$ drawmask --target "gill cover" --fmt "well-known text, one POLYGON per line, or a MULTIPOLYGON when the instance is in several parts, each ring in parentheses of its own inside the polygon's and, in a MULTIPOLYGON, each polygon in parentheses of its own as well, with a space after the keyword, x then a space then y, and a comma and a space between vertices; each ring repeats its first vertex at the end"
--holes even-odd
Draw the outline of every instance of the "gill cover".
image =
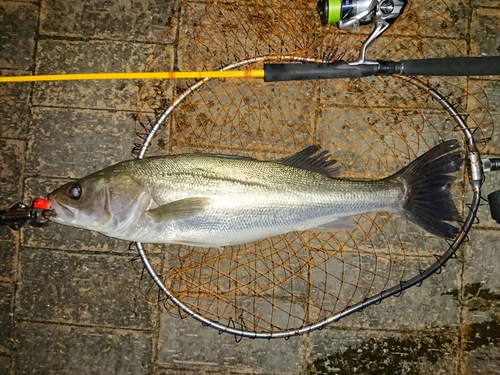
POLYGON ((131 176, 125 173, 114 173, 108 170, 103 170, 76 181, 65 184, 48 195, 54 214, 50 220, 63 224, 97 231, 105 234, 126 229, 135 222, 144 210, 149 206, 151 199, 141 183, 131 176))

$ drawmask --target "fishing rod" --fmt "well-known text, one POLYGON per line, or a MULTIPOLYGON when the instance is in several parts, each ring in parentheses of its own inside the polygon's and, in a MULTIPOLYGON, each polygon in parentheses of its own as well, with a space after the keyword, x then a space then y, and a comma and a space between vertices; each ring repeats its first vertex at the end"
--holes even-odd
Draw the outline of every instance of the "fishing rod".
POLYGON ((359 58, 353 62, 337 61, 322 63, 280 63, 264 64, 264 70, 233 70, 180 72, 176 71, 160 72, 132 72, 64 74, 0 77, 0 83, 15 82, 88 80, 168 79, 245 78, 263 78, 265 82, 297 80, 311 80, 341 78, 353 78, 382 75, 423 76, 471 76, 500 75, 500 56, 484 57, 458 57, 404 60, 400 61, 371 61, 366 58, 367 48, 385 31, 390 27, 403 12, 409 0, 319 0, 317 4, 318 13, 324 25, 336 24, 340 29, 351 30, 365 25, 374 24, 374 29, 363 44, 361 48, 359 58))
POLYGON ((0 83, 54 81, 109 80, 158 79, 210 79, 217 78, 221 79, 238 78, 263 78, 265 82, 300 80, 311 80, 341 78, 355 78, 371 76, 393 75, 412 76, 475 76, 500 75, 500 55, 490 57, 461 57, 422 59, 395 61, 368 61, 347 63, 343 61, 334 61, 327 63, 316 63, 264 64, 264 70, 236 70, 179 72, 175 71, 163 72, 134 72, 100 73, 57 74, 45 75, 19 76, 0 76, 0 83))
POLYGON ((365 25, 374 24, 374 29, 362 45, 358 59, 352 62, 334 61, 327 63, 284 64, 267 64, 264 68, 264 81, 310 80, 340 78, 354 78, 379 75, 426 76, 469 76, 500 75, 500 56, 486 57, 459 57, 424 59, 417 59, 397 61, 371 61, 366 58, 367 48, 384 32, 390 27, 403 12, 409 0, 318 0, 317 7, 323 25, 336 24, 342 30, 351 30, 365 25))

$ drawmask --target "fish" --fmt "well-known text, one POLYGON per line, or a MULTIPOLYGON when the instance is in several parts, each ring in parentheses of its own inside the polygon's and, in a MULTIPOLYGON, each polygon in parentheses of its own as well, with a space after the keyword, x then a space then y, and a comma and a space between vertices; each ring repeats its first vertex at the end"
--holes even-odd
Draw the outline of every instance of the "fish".
POLYGON ((334 232, 356 228, 350 217, 371 212, 386 212, 404 217, 433 235, 447 239, 454 239, 460 230, 453 223, 461 218, 452 197, 451 187, 463 162, 462 150, 457 140, 448 140, 437 145, 394 174, 374 180, 361 180, 340 178, 336 162, 328 151, 314 145, 286 158, 266 161, 241 156, 195 153, 153 157, 123 161, 55 189, 47 196, 51 206, 50 222, 96 231, 110 237, 135 242, 220 248, 249 243, 294 231, 301 232, 311 230, 334 232))

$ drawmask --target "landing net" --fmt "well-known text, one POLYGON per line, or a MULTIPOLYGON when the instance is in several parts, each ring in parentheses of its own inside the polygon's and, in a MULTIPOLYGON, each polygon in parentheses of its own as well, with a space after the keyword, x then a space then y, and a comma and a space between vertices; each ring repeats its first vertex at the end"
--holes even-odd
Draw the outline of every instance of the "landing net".
MULTIPOLYGON (((267 160, 282 158, 313 144, 329 150, 342 168, 342 177, 362 179, 382 178, 395 172, 442 140, 459 139, 471 169, 462 169, 453 188, 453 196, 464 218, 458 225, 464 228, 453 242, 432 236, 400 217, 385 213, 362 215, 353 218, 357 229, 332 233, 313 232, 291 233, 250 244, 221 249, 208 249, 174 245, 162 246, 137 245, 144 259, 137 258, 135 264, 142 274, 141 287, 149 299, 162 302, 171 314, 191 316, 219 330, 250 337, 283 337, 310 331, 421 283, 424 278, 439 270, 466 238, 476 213, 482 176, 477 156, 494 130, 481 80, 462 77, 432 78, 421 81, 403 77, 371 78, 265 83, 258 79, 224 79, 144 81, 140 89, 137 110, 137 141, 135 151, 140 157, 157 155, 200 152, 232 154, 267 160)), ((266 62, 288 62, 354 60, 371 27, 344 32, 333 26, 321 26, 315 2, 302 0, 270 1, 193 2, 181 1, 172 6, 172 14, 163 39, 158 43, 148 71, 193 71, 229 69, 262 69, 266 62)), ((397 22, 368 49, 368 58, 392 60, 460 56, 467 50, 465 32, 468 26, 446 2, 433 0, 422 4, 412 1, 397 22)))

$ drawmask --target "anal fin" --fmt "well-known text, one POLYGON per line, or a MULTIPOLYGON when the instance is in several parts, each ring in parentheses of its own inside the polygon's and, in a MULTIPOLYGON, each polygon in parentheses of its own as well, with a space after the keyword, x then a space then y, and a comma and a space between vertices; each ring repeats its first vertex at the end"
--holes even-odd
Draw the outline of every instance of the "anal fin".
POLYGON ((342 218, 335 219, 331 221, 310 229, 311 231, 327 232, 346 231, 354 229, 358 227, 351 221, 350 217, 340 217, 342 218))

